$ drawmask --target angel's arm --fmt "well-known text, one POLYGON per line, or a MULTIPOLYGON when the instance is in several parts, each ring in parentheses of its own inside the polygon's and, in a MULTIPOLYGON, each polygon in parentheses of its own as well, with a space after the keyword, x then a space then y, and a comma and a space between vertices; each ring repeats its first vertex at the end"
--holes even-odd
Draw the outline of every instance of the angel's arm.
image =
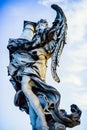
POLYGON ((48 30, 49 29, 45 29, 41 32, 37 32, 34 36, 31 41, 30 41, 26 39, 19 38, 15 39, 9 39, 9 43, 7 47, 10 51, 14 51, 18 49, 20 49, 24 50, 22 49, 27 50, 31 50, 35 48, 44 46, 46 43, 46 37, 48 30))
POLYGON ((9 50, 22 49, 26 49, 30 50, 38 47, 42 47, 46 44, 50 42, 51 40, 55 40, 53 41, 57 42, 59 37, 60 37, 60 32, 62 25, 63 22, 61 21, 62 19, 60 13, 61 10, 59 6, 55 5, 50 6, 57 12, 57 15, 55 19, 51 28, 49 29, 47 28, 45 29, 40 33, 37 35, 37 33, 31 41, 29 41, 25 39, 19 39, 21 38, 15 39, 11 39, 10 38, 9 43, 7 47, 9 50))

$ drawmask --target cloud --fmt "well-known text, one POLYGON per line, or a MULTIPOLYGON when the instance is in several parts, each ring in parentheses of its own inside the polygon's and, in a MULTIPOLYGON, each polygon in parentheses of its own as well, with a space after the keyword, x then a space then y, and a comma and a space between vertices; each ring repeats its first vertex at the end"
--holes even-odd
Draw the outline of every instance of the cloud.
POLYGON ((75 75, 72 74, 66 77, 64 77, 64 81, 67 83, 74 84, 78 86, 81 86, 82 84, 81 80, 79 79, 81 78, 75 75))
POLYGON ((86 0, 85 0, 72 4, 72 6, 70 6, 70 9, 67 5, 68 8, 66 10, 68 25, 69 26, 68 31, 69 40, 73 40, 73 44, 77 44, 79 42, 84 40, 87 26, 87 21, 86 23, 87 19, 87 12, 86 14, 87 10, 87 6, 86 8, 87 2, 86 0))
POLYGON ((63 2, 65 0, 38 0, 38 3, 43 5, 46 6, 49 4, 54 3, 63 2))
MULTIPOLYGON (((74 100, 78 103, 76 104, 80 104, 81 108, 87 110, 87 93, 85 92, 83 93, 79 93, 81 94, 75 93, 74 94, 74 100)), ((87 91, 86 89, 85 91, 87 91)))
POLYGON ((83 86, 85 84, 84 81, 86 74, 85 72, 87 71, 87 36, 86 38, 87 32, 86 30, 87 26, 87 9, 86 4, 87 6, 87 1, 85 0, 84 0, 77 2, 73 2, 73 4, 68 3, 68 5, 65 5, 64 8, 67 19, 68 25, 67 43, 64 53, 65 53, 64 58, 65 58, 64 62, 65 66, 63 67, 67 69, 63 70, 64 71, 67 73, 64 78, 64 80, 66 83, 70 83, 73 84, 73 83, 78 86, 83 86), (66 63, 66 59, 67 57, 67 61, 66 63))
POLYGON ((74 49, 68 51, 68 53, 69 59, 71 57, 70 61, 74 64, 69 65, 71 66, 66 69, 70 72, 74 72, 72 73, 77 72, 81 72, 85 70, 86 72, 87 68, 87 59, 86 61, 87 57, 87 45, 84 41, 82 44, 78 45, 78 49, 77 47, 75 48, 74 46, 74 49))

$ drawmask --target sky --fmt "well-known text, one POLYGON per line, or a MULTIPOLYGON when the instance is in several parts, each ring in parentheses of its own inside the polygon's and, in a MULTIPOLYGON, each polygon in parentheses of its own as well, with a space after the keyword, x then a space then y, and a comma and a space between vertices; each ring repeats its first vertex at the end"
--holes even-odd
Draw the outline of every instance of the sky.
MULTIPOLYGON (((28 115, 24 112, 21 112, 18 107, 14 107, 14 99, 15 91, 10 82, 9 83, 9 78, 7 72, 7 67, 9 63, 9 53, 6 47, 8 43, 8 39, 11 38, 18 38, 20 35, 22 31, 23 27, 23 21, 26 20, 36 22, 42 18, 48 19, 47 20, 50 27, 56 15, 55 13, 56 12, 51 9, 50 5, 54 3, 58 4, 63 10, 67 18, 68 27, 66 44, 63 51, 60 61, 58 69, 58 74, 60 78, 61 82, 59 84, 54 81, 53 81, 50 70, 50 60, 48 61, 48 65, 46 81, 49 84, 55 87, 60 92, 61 96, 60 108, 64 109, 68 112, 70 112, 70 105, 73 104, 77 104, 80 108, 82 111, 81 123, 80 125, 73 128, 71 129, 74 130, 87 130, 87 85, 86 81, 87 73, 87 33, 86 28, 87 30, 87 0, 0 0, 0 57, 0 84, 1 82, 0 89, 0 130, 31 130, 30 120, 28 115)), ((66 129, 69 130, 69 128, 66 129)))

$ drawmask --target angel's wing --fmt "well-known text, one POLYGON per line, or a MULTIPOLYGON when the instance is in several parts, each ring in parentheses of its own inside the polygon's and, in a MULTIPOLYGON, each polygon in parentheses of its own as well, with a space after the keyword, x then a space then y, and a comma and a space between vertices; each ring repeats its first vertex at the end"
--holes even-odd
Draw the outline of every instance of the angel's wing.
POLYGON ((47 40, 50 40, 49 44, 46 45, 45 48, 47 52, 52 54, 51 61, 51 67, 52 77, 53 77, 55 81, 60 82, 60 80, 56 72, 56 69, 58 65, 61 54, 64 46, 66 42, 65 41, 67 27, 66 18, 63 11, 62 10, 58 5, 53 4, 51 7, 57 12, 57 15, 53 23, 53 24, 48 33, 48 37, 49 39, 47 40))

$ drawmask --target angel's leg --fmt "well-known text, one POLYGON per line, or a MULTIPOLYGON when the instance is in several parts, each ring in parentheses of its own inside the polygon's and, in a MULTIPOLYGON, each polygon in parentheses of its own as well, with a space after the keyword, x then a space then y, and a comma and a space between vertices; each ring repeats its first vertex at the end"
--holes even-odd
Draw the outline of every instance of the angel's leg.
POLYGON ((40 130, 48 130, 48 128, 44 113, 44 112, 38 98, 32 91, 31 86, 29 84, 30 78, 27 76, 23 76, 22 80, 21 84, 22 82, 21 86, 22 84, 22 90, 24 93, 28 101, 28 104, 29 106, 29 102, 31 106, 37 115, 40 120, 39 124, 41 124, 39 126, 40 128, 36 130, 42 129, 40 130))
POLYGON ((29 102, 29 108, 30 120, 32 126, 32 130, 35 130, 36 128, 36 124, 37 116, 34 110, 30 104, 29 102))

